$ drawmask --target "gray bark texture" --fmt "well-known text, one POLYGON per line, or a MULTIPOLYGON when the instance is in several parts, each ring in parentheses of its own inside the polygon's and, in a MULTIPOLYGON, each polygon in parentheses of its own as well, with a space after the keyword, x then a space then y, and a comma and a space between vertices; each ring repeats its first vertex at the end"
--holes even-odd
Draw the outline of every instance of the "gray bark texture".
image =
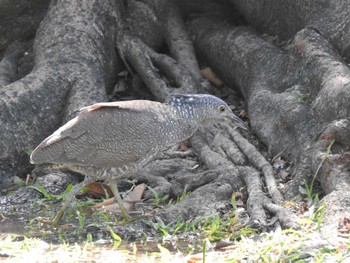
MULTIPOLYGON (((106 100, 106 92, 103 87, 112 85, 113 79, 111 71, 115 71, 117 62, 115 49, 112 44, 115 42, 117 22, 119 17, 116 4, 111 1, 103 1, 98 3, 90 1, 83 5, 70 1, 53 1, 48 8, 45 18, 41 22, 36 32, 33 47, 29 52, 33 52, 33 67, 29 73, 18 79, 12 79, 11 83, 3 83, 0 92, 0 130, 1 136, 0 145, 1 151, 0 156, 1 168, 0 179, 4 180, 15 175, 20 175, 28 170, 28 156, 26 152, 33 148, 50 133, 60 126, 64 115, 66 120, 71 118, 82 106, 86 106, 94 102, 106 100)), ((1 64, 5 68, 10 66, 16 67, 16 59, 11 58, 13 54, 5 54, 1 64), (4 59, 9 61, 7 64, 4 59)), ((6 77, 7 70, 0 70, 6 77)))
MULTIPOLYGON (((192 192, 185 200, 159 213, 164 220, 173 221, 180 215, 187 218, 212 212, 224 212, 232 194, 246 187, 250 226, 266 228, 272 216, 277 217, 281 226, 297 228, 295 215, 281 206, 284 200, 298 196, 300 187, 307 183, 320 185, 320 193, 327 205, 325 223, 328 231, 336 232, 339 219, 350 216, 349 197, 350 181, 349 173, 350 120, 350 71, 347 63, 350 59, 350 4, 346 1, 334 1, 214 0, 177 1, 173 0, 127 1, 102 0, 98 1, 77 1, 59 0, 49 2, 35 0, 10 5, 10 1, 0 0, 0 190, 6 189, 14 176, 23 177, 33 169, 28 163, 28 152, 65 122, 75 116, 80 108, 115 96, 121 90, 127 93, 126 98, 151 98, 163 102, 170 93, 212 93, 239 107, 238 93, 244 99, 251 129, 241 133, 230 125, 218 124, 213 127, 204 127, 187 142, 191 150, 182 152, 174 148, 164 153, 133 176, 139 182, 144 182, 161 195, 179 196, 188 191, 192 192), (290 181, 281 181, 283 187, 276 182, 277 173, 271 164, 278 156, 291 163, 290 181), (221 87, 212 86, 201 71, 203 67, 210 67, 225 85, 221 87)), ((36 167, 35 174, 44 174, 48 182, 55 181, 54 192, 66 186, 70 176, 56 176, 62 172, 36 167)), ((12 196, 0 199, 0 205, 15 204, 22 196, 25 201, 31 194, 22 189, 12 196)), ((152 198, 152 193, 146 191, 145 198, 152 198)))
POLYGON ((326 216, 325 225, 330 224, 336 228, 338 219, 349 216, 349 202, 340 197, 338 202, 334 201, 336 191, 348 192, 349 186, 349 119, 350 104, 348 55, 348 42, 346 38, 350 29, 346 25, 349 21, 349 4, 344 1, 333 2, 326 1, 231 1, 250 25, 233 25, 227 22, 230 17, 225 17, 215 14, 211 18, 195 17, 189 24, 194 36, 196 50, 201 58, 208 62, 217 74, 227 82, 238 88, 246 100, 249 113, 250 124, 257 135, 268 147, 271 160, 275 155, 281 155, 295 164, 294 178, 287 183, 284 189, 285 197, 290 198, 298 195, 299 186, 306 182, 311 183, 315 179, 321 183, 325 203, 332 203, 332 212, 326 216))

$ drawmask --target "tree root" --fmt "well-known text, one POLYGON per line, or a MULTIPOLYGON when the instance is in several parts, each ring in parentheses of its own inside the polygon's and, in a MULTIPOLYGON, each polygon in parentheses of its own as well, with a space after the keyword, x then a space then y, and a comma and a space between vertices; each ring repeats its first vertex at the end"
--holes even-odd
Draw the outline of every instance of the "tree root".
POLYGON ((273 202, 277 204, 281 204, 283 202, 283 198, 281 193, 277 188, 276 182, 273 169, 271 165, 261 154, 248 140, 244 138, 241 134, 231 127, 226 125, 226 128, 229 133, 231 137, 236 143, 241 150, 248 158, 250 163, 263 173, 267 189, 271 197, 273 202))
MULTIPOLYGON (((50 6, 47 14, 37 32, 34 44, 35 64, 31 73, 16 81, 4 86, 0 90, 0 132, 1 136, 0 145, 0 162, 4 164, 0 171, 0 179, 3 180, 16 174, 25 174, 29 172, 28 156, 26 152, 31 150, 42 140, 58 127, 63 117, 67 120, 74 116, 80 108, 94 102, 106 100, 106 90, 100 87, 110 86, 109 72, 116 71, 116 56, 113 45, 116 35, 114 31, 116 25, 118 9, 112 1, 105 0, 98 3, 99 8, 95 9, 93 1, 87 5, 82 6, 75 1, 63 1, 53 2, 50 6), (68 98, 68 102, 64 101, 68 98)), ((2 71, 2 80, 6 83, 15 77, 2 71)), ((5 64, 15 53, 5 56, 1 63, 5 64)), ((7 65, 12 68, 14 62, 7 65)))
POLYGON ((141 4, 133 3, 129 8, 126 17, 126 21, 135 20, 128 24, 118 36, 117 47, 130 72, 136 71, 147 87, 158 100, 163 101, 168 97, 170 93, 202 93, 203 87, 207 87, 208 83, 201 76, 193 45, 184 26, 184 22, 177 5, 173 0, 157 1, 157 5, 139 3, 141 4), (159 50, 159 41, 155 42, 150 41, 146 35, 147 31, 153 32, 155 28, 148 28, 141 33, 139 26, 146 18, 144 14, 152 12, 153 16, 160 20, 164 27, 158 28, 159 24, 148 23, 159 30, 169 49, 171 57, 166 55, 157 53, 155 50, 159 50), (142 5, 144 8, 139 7, 135 9, 135 5, 142 5), (145 13, 143 9, 150 10, 145 13), (166 12, 163 11, 166 4, 166 12))
POLYGON ((130 63, 152 93, 158 100, 163 101, 172 93, 174 89, 168 88, 167 82, 163 80, 159 73, 159 69, 169 80, 174 82, 175 86, 177 86, 175 93, 196 93, 198 84, 187 72, 184 66, 181 65, 171 58, 165 55, 158 54, 153 50, 144 44, 141 40, 126 33, 118 39, 118 45, 120 52, 127 63, 130 63))
MULTIPOLYGON (((298 165, 296 174, 291 183, 286 186, 285 191, 288 198, 298 195, 299 186, 305 183, 304 178, 311 179, 316 174, 325 193, 329 194, 340 189, 348 189, 349 181, 348 153, 350 143, 344 134, 349 134, 347 126, 350 102, 349 83, 350 70, 328 40, 315 28, 307 27, 296 34, 292 42, 283 49, 269 42, 247 27, 237 26, 228 24, 224 18, 217 16, 210 18, 205 16, 195 18, 189 22, 189 27, 194 36, 196 50, 217 74, 221 76, 226 83, 232 83, 236 84, 247 101, 251 127, 268 147, 271 155, 281 153, 284 158, 298 165), (336 152, 324 159, 327 154, 327 149, 334 138, 336 152), (342 139, 335 138, 333 124, 345 130, 340 132, 342 139)), ((262 158, 256 159, 256 154, 251 154, 250 149, 239 136, 231 132, 231 136, 236 142, 254 166, 263 171, 268 189, 277 205, 283 200, 276 187, 271 166, 262 158)), ((265 204, 265 208, 273 210, 273 206, 265 204)))
MULTIPOLYGON (((160 196, 165 196, 170 194, 173 192, 180 193, 179 197, 184 191, 185 186, 173 186, 172 181, 178 176, 182 176, 187 174, 195 166, 197 162, 191 160, 176 158, 174 159, 170 159, 156 160, 147 165, 141 170, 136 172, 136 173, 132 178, 137 180, 138 182, 147 184, 149 186, 160 196), (176 191, 171 189, 176 188, 176 191)), ((147 198, 154 198, 154 194, 150 191, 146 191, 144 195, 146 199, 147 198)))
POLYGON ((19 0, 9 1, 5 0, 0 2, 0 25, 1 23, 0 32, 0 58, 1 56, 1 52, 5 49, 12 43, 15 41, 19 41, 21 42, 34 37, 35 33, 47 10, 49 2, 44 0, 24 1, 19 0))
POLYGON ((163 212, 161 212, 157 215, 167 222, 172 222, 181 217, 186 220, 194 217, 195 214, 196 216, 203 215, 212 215, 216 213, 221 209, 226 208, 225 203, 227 204, 232 194, 232 187, 227 183, 221 183, 216 181, 205 185, 199 188, 192 192, 184 199, 180 202, 170 207, 163 212))
POLYGON ((248 195, 249 195, 247 202, 247 208, 250 218, 248 225, 255 228, 265 228, 268 226, 266 213, 264 209, 265 209, 277 217, 279 222, 283 228, 291 228, 298 229, 297 221, 297 217, 289 210, 271 202, 270 198, 267 198, 263 190, 263 185, 260 179, 259 173, 253 168, 244 166, 240 166, 239 171, 247 186, 248 195))
POLYGON ((247 206, 247 210, 250 216, 250 219, 247 225, 257 228, 267 227, 267 216, 263 208, 263 204, 265 199, 265 194, 263 191, 263 185, 260 179, 259 173, 254 168, 243 166, 239 167, 241 175, 245 182, 247 186, 248 195, 249 195, 246 206, 247 206))
POLYGON ((42 193, 35 188, 38 186, 42 187, 48 194, 60 194, 64 192, 67 188, 69 184, 75 184, 79 182, 79 178, 77 174, 69 173, 58 170, 53 170, 46 168, 37 167, 33 173, 36 176, 38 176, 34 183, 33 187, 21 188, 15 191, 12 195, 0 197, 0 206, 5 208, 11 206, 19 205, 28 203, 42 197, 42 193))
MULTIPOLYGON (((16 70, 21 68, 20 65, 19 60, 25 56, 25 52, 29 50, 32 44, 32 41, 22 42, 17 41, 10 44, 7 48, 0 62, 0 87, 8 85, 13 82, 17 80, 25 74, 30 73, 28 72, 23 73, 16 70)), ((31 65, 29 65, 29 70, 33 69, 31 63, 27 63, 31 65)))
POLYGON ((170 53, 175 60, 184 65, 197 82, 202 82, 203 80, 199 68, 199 66, 192 41, 189 36, 187 31, 182 17, 178 6, 174 0, 168 0, 168 10, 166 22, 165 27, 165 40, 169 49, 170 53))
POLYGON ((300 163, 300 165, 293 180, 288 183, 285 190, 290 196, 295 193, 298 186, 306 182, 311 186, 315 180, 320 182, 323 190, 326 195, 331 193, 333 191, 337 191, 341 189, 348 189, 350 185, 349 166, 350 157, 349 154, 349 150, 350 142, 348 137, 349 131, 349 119, 342 119, 330 123, 321 135, 317 141, 313 143, 311 147, 304 154, 305 157, 304 162, 300 163))
MULTIPOLYGON (((15 75, 15 69, 20 54, 29 47, 14 50, 9 45, 0 63, 0 103, 0 148, 6 150, 0 153, 0 161, 8 165, 1 168, 0 178, 28 168, 18 166, 28 158, 24 150, 31 149, 42 139, 55 129, 63 118, 67 120, 74 116, 81 107, 94 102, 107 99, 106 91, 115 81, 115 73, 119 62, 114 47, 115 42, 123 60, 131 73, 139 76, 158 101, 164 101, 170 93, 196 93, 204 91, 207 83, 201 77, 192 42, 186 30, 179 3, 173 0, 126 1, 124 6, 119 2, 105 0, 87 2, 83 6, 76 1, 57 1, 50 4, 47 15, 38 30, 33 49, 35 54, 33 70, 29 74, 15 75), (169 55, 158 53, 168 49, 169 55), (25 109, 22 114, 18 114, 19 109, 25 109)), ((325 37, 316 28, 308 27, 296 34, 292 42, 282 48, 270 43, 248 27, 230 25, 223 9, 222 17, 218 8, 214 17, 192 15, 188 24, 196 44, 197 51, 225 82, 237 86, 247 101, 252 129, 268 145, 270 154, 283 153, 283 157, 300 164, 290 193, 297 194, 298 186, 309 178, 319 180, 329 205, 334 205, 333 194, 349 188, 349 119, 349 68, 325 37)), ((133 178, 146 183, 161 195, 179 196, 188 191, 193 191, 188 197, 160 214, 171 221, 181 215, 185 218, 219 210, 227 204, 233 191, 239 191, 246 182, 249 196, 247 206, 251 217, 250 225, 264 228, 269 226, 269 216, 266 211, 276 216, 282 227, 295 227, 295 218, 288 210, 280 206, 284 200, 276 185, 273 169, 264 156, 236 130, 227 124, 216 127, 204 127, 190 141, 198 159, 190 153, 176 152, 149 164, 133 178), (260 178, 260 171, 263 175, 269 198, 263 191, 264 185, 260 178), (255 168, 248 167, 250 162, 255 168), (204 164, 206 170, 198 164, 204 164)), ((57 180, 50 171, 51 177, 44 180, 57 180)), ((60 191, 59 187, 48 190, 54 192, 60 191)), ((148 191, 145 196, 152 197, 152 192, 148 191)), ((180 3, 189 6, 193 3, 180 3)))

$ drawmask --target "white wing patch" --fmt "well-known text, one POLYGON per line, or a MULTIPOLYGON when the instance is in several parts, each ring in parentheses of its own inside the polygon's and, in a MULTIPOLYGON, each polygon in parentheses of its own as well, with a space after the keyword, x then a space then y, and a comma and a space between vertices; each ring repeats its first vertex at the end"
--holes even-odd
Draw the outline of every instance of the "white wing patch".
POLYGON ((75 125, 78 120, 78 117, 75 117, 57 130, 40 144, 42 145, 40 146, 45 147, 51 145, 56 142, 60 140, 62 137, 62 132, 66 130, 75 125))

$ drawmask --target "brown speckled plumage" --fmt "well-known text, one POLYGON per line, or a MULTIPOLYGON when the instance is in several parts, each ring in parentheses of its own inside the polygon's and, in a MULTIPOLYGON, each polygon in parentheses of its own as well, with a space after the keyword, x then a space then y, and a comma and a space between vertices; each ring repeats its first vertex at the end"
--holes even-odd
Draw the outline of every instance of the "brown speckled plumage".
MULTIPOLYGON (((31 156, 31 163, 40 164, 44 163, 61 164, 72 170, 83 173, 87 178, 75 188, 82 187, 91 181, 102 180, 109 182, 124 176, 125 171, 138 169, 154 157, 156 153, 165 149, 192 136, 201 124, 226 119, 232 119, 239 127, 245 127, 238 117, 234 115, 225 102, 215 96, 207 95, 174 95, 164 104, 157 102, 141 100, 105 103, 99 103, 83 108, 78 116, 67 123, 42 142, 33 152, 31 156)), ((60 217, 55 222, 57 224, 60 217)))

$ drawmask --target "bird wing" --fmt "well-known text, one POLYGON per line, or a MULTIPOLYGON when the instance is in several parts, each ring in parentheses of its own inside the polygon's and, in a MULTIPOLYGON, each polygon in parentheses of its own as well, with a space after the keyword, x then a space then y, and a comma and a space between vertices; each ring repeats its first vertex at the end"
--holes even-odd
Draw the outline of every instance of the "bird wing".
MULTIPOLYGON (((105 102, 97 103, 81 108, 78 116, 72 119, 62 126, 51 135, 44 140, 39 146, 44 147, 49 146, 66 137, 75 138, 82 135, 85 131, 84 130, 74 129, 74 127, 83 115, 89 112, 98 110, 104 108, 112 108, 116 109, 125 110, 140 111, 144 107, 137 107, 141 104, 142 105, 150 101, 137 100, 133 101, 129 101, 105 102)), ((157 102, 151 102, 154 103, 159 103, 157 102)))
POLYGON ((142 158, 144 154, 153 148, 159 147, 162 143, 162 128, 166 120, 163 113, 164 105, 158 102, 142 101, 126 101, 124 102, 99 103, 83 108, 78 116, 61 127, 39 145, 32 153, 31 158, 31 163, 60 163, 84 165, 91 165, 96 167, 113 166, 118 166, 122 164, 132 162, 142 158))
POLYGON ((152 107, 156 105, 162 105, 161 103, 153 101, 143 100, 131 100, 129 101, 125 101, 107 102, 103 102, 97 103, 84 107, 80 109, 80 113, 93 111, 96 110, 103 108, 118 108, 122 110, 133 110, 137 111, 144 110, 152 106, 152 107))
POLYGON ((123 108, 123 106, 121 102, 100 102, 102 103, 97 103, 84 107, 80 109, 80 112, 90 111, 97 110, 104 107, 108 107, 123 108))

